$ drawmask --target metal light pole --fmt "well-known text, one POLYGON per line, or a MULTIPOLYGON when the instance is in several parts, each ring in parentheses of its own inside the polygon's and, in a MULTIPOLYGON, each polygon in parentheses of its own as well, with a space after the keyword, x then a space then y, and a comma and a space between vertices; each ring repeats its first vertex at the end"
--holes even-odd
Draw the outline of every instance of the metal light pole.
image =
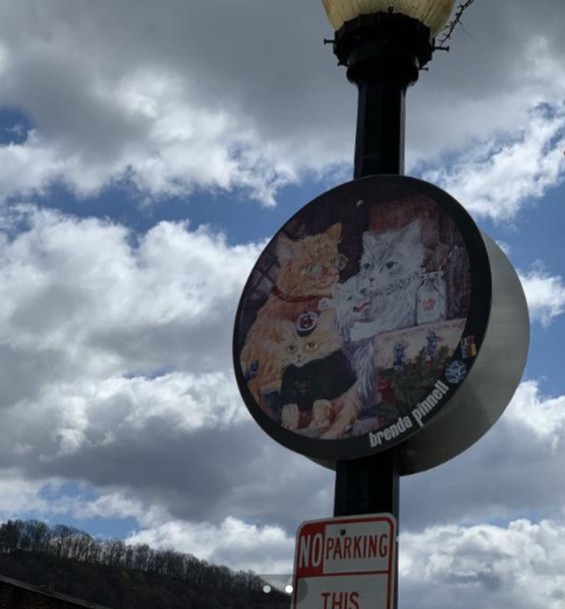
POLYGON ((405 96, 407 88, 418 80, 419 70, 431 59, 432 47, 429 28, 418 21, 396 12, 362 15, 344 24, 336 34, 334 49, 341 65, 347 66, 347 78, 358 87, 359 94, 354 165, 354 178, 379 174, 402 174, 404 170, 404 128, 405 96))
POLYGON ((354 169, 355 179, 318 196, 285 223, 262 252, 247 281, 236 314, 233 345, 235 375, 244 401, 255 421, 277 442, 336 471, 334 518, 303 523, 298 531, 292 607, 338 609, 366 606, 397 608, 397 556, 394 547, 399 510, 399 475, 418 473, 447 461, 477 442, 504 412, 519 382, 527 357, 529 327, 526 301, 517 275, 499 247, 480 231, 461 204, 436 186, 403 175, 405 94, 435 50, 434 37, 448 21, 455 0, 322 0, 335 32, 334 51, 359 93, 354 169), (328 337, 324 350, 315 350, 320 335, 328 337), (353 261, 347 270, 339 263, 353 261))
MULTIPOLYGON (((405 96, 407 88, 417 81, 420 69, 430 61, 434 47, 433 36, 445 23, 453 7, 452 0, 415 0, 411 1, 391 0, 322 0, 330 21, 336 30, 333 48, 340 65, 347 66, 347 79, 358 87, 358 108, 354 162, 354 179, 379 174, 404 174, 405 113, 405 96)), ((334 516, 344 516, 375 513, 392 513, 398 521, 399 513, 399 472, 395 448, 360 459, 336 462, 334 516)))

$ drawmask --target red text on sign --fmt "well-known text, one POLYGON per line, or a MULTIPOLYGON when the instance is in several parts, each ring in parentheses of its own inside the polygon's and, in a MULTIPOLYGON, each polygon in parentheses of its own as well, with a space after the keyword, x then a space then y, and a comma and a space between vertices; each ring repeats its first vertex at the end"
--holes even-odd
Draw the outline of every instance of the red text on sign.
POLYGON ((359 596, 358 592, 322 592, 321 596, 323 600, 323 609, 359 609, 359 596))
POLYGON ((386 557, 389 551, 389 535, 362 535, 325 538, 321 532, 314 535, 301 538, 300 542, 298 568, 319 567, 323 560, 347 560, 386 557))

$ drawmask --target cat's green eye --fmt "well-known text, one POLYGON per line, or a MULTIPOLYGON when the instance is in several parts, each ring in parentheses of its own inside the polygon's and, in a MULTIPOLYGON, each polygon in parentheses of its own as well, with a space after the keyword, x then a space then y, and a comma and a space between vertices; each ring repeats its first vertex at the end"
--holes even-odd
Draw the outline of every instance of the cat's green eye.
POLYGON ((295 354, 298 349, 297 345, 293 344, 287 346, 287 352, 291 354, 295 354))
POLYGON ((311 351, 315 349, 317 345, 316 346, 316 342, 312 341, 308 341, 305 346, 306 348, 306 350, 311 351))
POLYGON ((339 255, 334 256, 329 260, 329 264, 325 264, 315 263, 303 266, 299 271, 305 276, 312 277, 321 276, 327 268, 335 268, 341 271, 347 264, 348 258, 340 253, 339 255))
POLYGON ((318 263, 307 265, 301 268, 301 273, 306 276, 314 276, 322 274, 323 270, 324 270, 322 265, 318 263))
POLYGON ((397 266, 399 264, 395 261, 388 261, 384 266, 383 268, 386 268, 387 270, 391 270, 397 266))

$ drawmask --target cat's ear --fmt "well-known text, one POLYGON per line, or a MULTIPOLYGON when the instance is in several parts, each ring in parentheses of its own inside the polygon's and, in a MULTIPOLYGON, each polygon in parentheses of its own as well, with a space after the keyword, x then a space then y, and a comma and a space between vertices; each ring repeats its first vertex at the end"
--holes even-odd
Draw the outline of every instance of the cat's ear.
POLYGON ((339 243, 341 239, 342 227, 342 223, 335 223, 326 230, 326 235, 331 239, 337 243, 339 243))
POLYGON ((420 220, 415 220, 402 229, 400 235, 400 239, 405 243, 421 243, 421 224, 420 220))
POLYGON ((294 246, 294 242, 285 235, 284 234, 280 234, 277 240, 276 245, 276 252, 279 263, 288 263, 292 261, 295 257, 294 246))

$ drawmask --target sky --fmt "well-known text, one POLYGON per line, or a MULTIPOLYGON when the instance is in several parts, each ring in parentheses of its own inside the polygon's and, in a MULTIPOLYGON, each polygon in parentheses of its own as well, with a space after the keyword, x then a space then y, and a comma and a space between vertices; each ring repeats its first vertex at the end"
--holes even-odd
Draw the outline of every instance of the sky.
MULTIPOLYGON (((334 473, 278 445, 255 424, 239 397, 232 368, 231 339, 235 311, 245 280, 267 241, 293 213, 324 191, 351 178, 356 94, 323 39, 333 36, 320 2, 251 0, 0 0, 0 518, 34 518, 76 526, 101 539, 112 537, 179 550, 216 563, 264 574, 291 573, 295 534, 300 522, 332 516, 334 473)), ((532 319, 530 352, 523 379, 503 416, 478 443, 450 463, 401 480, 399 608, 554 609, 565 603, 565 388, 562 342, 565 331, 565 260, 563 244, 565 181, 565 4, 560 0, 475 0, 452 37, 450 53, 438 53, 407 98, 407 174, 430 181, 457 197, 483 231, 503 247, 521 277, 532 319)))

